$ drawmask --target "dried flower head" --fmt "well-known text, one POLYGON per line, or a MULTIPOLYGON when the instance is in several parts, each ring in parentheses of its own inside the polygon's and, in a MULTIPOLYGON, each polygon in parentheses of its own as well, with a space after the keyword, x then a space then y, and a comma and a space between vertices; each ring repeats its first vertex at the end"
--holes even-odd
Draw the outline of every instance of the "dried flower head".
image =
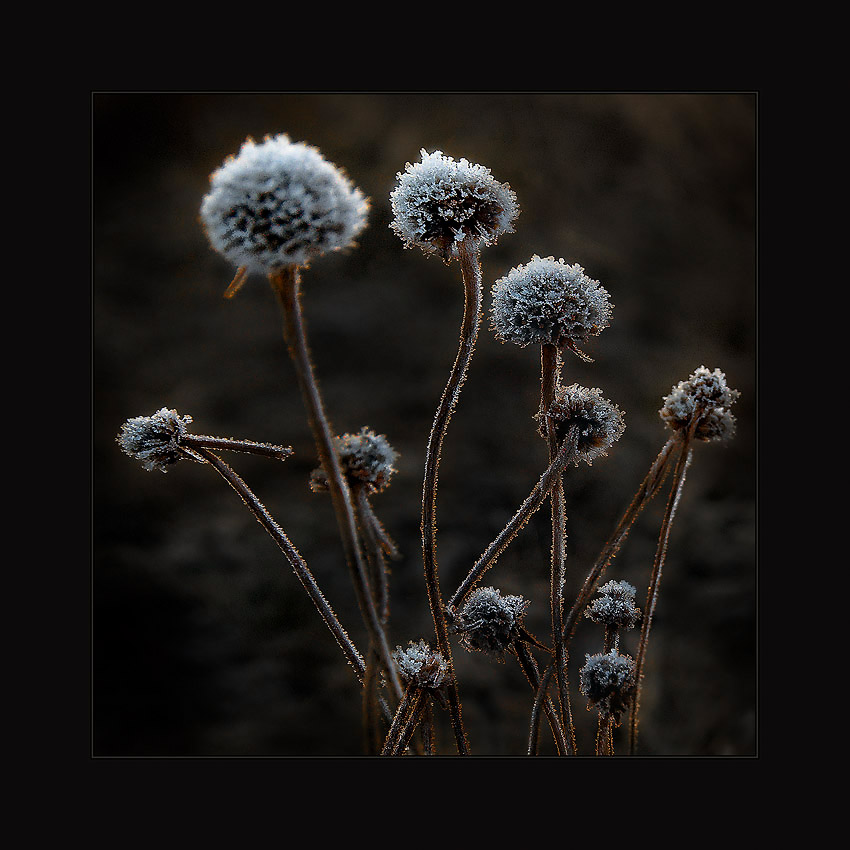
POLYGON ((608 292, 596 281, 587 276, 580 264, 569 265, 562 259, 544 258, 534 255, 528 264, 515 267, 507 275, 494 283, 492 290, 491 325, 497 336, 503 341, 511 341, 522 347, 532 344, 550 344, 558 347, 573 346, 599 333, 608 326, 612 310, 608 292))
MULTIPOLYGON (((396 471, 394 464, 398 456, 384 435, 380 435, 364 426, 357 435, 346 433, 333 439, 335 444, 343 471, 351 484, 367 484, 370 492, 379 492, 385 489, 396 471)), ((325 492, 329 489, 327 479, 322 468, 312 471, 310 485, 313 492, 325 492)))
POLYGON ((413 683, 420 687, 435 690, 443 686, 447 681, 449 674, 449 668, 448 664, 440 653, 432 650, 423 639, 416 642, 410 641, 406 649, 398 646, 393 654, 393 658, 397 666, 399 674, 406 683, 413 683))
POLYGON ((523 617, 530 602, 519 595, 502 595, 499 590, 492 587, 482 587, 473 591, 458 611, 451 614, 453 632, 457 632, 463 645, 470 651, 480 651, 496 657, 500 661, 504 659, 505 653, 519 636, 523 617))
POLYGON ((736 420, 730 409, 740 396, 739 391, 728 388, 725 374, 718 369, 711 371, 701 365, 688 379, 673 387, 671 393, 664 398, 664 403, 659 412, 662 419, 674 432, 686 433, 697 417, 693 437, 705 441, 723 441, 734 435, 736 420))
POLYGON ((611 628, 632 629, 640 619, 641 614, 640 609, 635 607, 636 588, 628 582, 611 580, 599 589, 599 596, 589 604, 583 615, 595 622, 603 624, 611 628))
POLYGON ((558 387, 552 405, 549 410, 549 417, 554 421, 558 438, 562 440, 570 426, 578 424, 578 440, 575 461, 576 466, 582 459, 590 466, 593 460, 600 455, 606 455, 607 451, 626 429, 622 411, 614 404, 602 397, 600 388, 589 389, 576 384, 558 387))
POLYGON ((347 247, 365 226, 368 202, 341 170, 325 160, 317 148, 301 143, 292 143, 286 134, 266 137, 259 145, 248 137, 238 155, 229 157, 211 176, 211 189, 202 202, 201 219, 212 247, 246 272, 269 273, 287 266, 303 266, 326 252, 347 247))
POLYGON ((177 411, 163 407, 151 416, 142 416, 131 418, 125 421, 116 439, 123 452, 133 458, 140 461, 146 470, 151 471, 158 469, 164 473, 168 471, 167 467, 188 456, 179 448, 180 439, 187 431, 186 425, 192 421, 191 415, 179 416, 177 411))
POLYGON ((586 662, 580 673, 580 690, 589 700, 588 708, 595 705, 603 718, 612 717, 618 724, 621 715, 627 710, 636 688, 635 663, 633 659, 612 649, 609 653, 586 654, 586 662))
POLYGON ((469 237, 480 239, 484 244, 494 244, 502 233, 511 232, 519 211, 515 194, 508 185, 496 181, 488 168, 461 159, 457 161, 438 150, 429 154, 423 148, 420 163, 407 163, 405 173, 397 173, 398 184, 390 196, 394 218, 390 226, 407 247, 417 246, 427 253, 436 253, 447 262, 458 256, 458 244, 469 237))

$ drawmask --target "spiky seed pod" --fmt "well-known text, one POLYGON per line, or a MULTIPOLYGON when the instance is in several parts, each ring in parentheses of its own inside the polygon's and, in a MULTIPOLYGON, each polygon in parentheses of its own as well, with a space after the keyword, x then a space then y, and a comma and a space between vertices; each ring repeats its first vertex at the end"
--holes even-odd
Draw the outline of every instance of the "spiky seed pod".
MULTIPOLYGON (((399 454, 393 449, 384 435, 379 435, 365 426, 356 434, 346 433, 333 439, 339 457, 343 472, 352 484, 367 484, 371 493, 376 493, 385 489, 396 471, 394 466, 399 454)), ((322 469, 318 468, 311 473, 310 488, 315 492, 325 492, 329 489, 327 479, 322 469)))
POLYGON ((500 591, 492 587, 482 587, 473 591, 458 611, 452 613, 452 630, 458 634, 463 645, 470 651, 481 651, 503 661, 506 652, 520 635, 523 617, 530 602, 519 595, 502 595, 500 591))
POLYGON ((487 167, 471 163, 465 159, 455 160, 438 150, 428 154, 423 148, 420 163, 407 163, 405 171, 397 174, 397 185, 390 195, 393 218, 390 227, 402 240, 406 248, 417 246, 427 254, 436 253, 447 263, 458 256, 458 246, 466 237, 478 238, 485 244, 494 244, 500 235, 513 231, 513 224, 519 213, 516 196, 508 184, 496 181, 487 167))
POLYGON ((393 655, 400 677, 407 683, 413 683, 422 688, 433 690, 437 690, 447 683, 449 675, 449 666, 441 654, 433 650, 423 639, 416 642, 410 641, 407 648, 397 646, 393 655))
POLYGON ((599 589, 599 596, 590 603, 584 613, 585 617, 611 628, 624 629, 631 629, 639 622, 641 614, 640 609, 635 607, 636 588, 628 582, 611 580, 599 589))
POLYGON ((622 655, 613 648, 609 653, 587 654, 585 664, 580 671, 580 692, 588 698, 589 707, 595 706, 603 718, 612 717, 618 725, 620 717, 628 708, 636 687, 635 662, 630 656, 622 655))
POLYGON ((532 344, 551 344, 559 348, 572 347, 598 334, 609 325, 612 309, 609 294, 599 282, 588 277, 579 264, 568 265, 563 259, 545 258, 534 255, 528 264, 515 267, 504 277, 496 281, 492 287, 491 326, 499 339, 512 342, 522 347, 532 344))
POLYGON ((723 441, 732 437, 735 431, 736 421, 730 409, 740 396, 740 392, 728 387, 725 374, 719 368, 712 371, 701 365, 687 380, 679 382, 665 398, 659 414, 667 426, 675 432, 683 433, 688 431, 697 416, 697 421, 694 433, 695 438, 704 441, 723 441))
MULTIPOLYGON (((549 417, 555 423, 558 439, 562 440, 571 425, 577 424, 579 431, 577 450, 574 461, 576 466, 583 460, 590 466, 596 457, 607 454, 607 450, 619 439, 625 429, 624 414, 617 406, 603 397, 599 388, 586 388, 576 384, 566 386, 559 386, 556 391, 554 400, 548 412, 549 417)), ((545 437, 545 429, 541 421, 540 431, 545 437)))
POLYGON ((143 467, 148 471, 159 470, 165 473, 169 467, 188 456, 179 448, 180 437, 187 432, 186 425, 192 421, 192 416, 186 415, 181 417, 175 410, 164 407, 150 416, 142 416, 131 418, 125 421, 116 439, 122 451, 129 456, 141 462, 143 467))
POLYGON ((304 266, 319 255, 349 246, 366 225, 368 201, 339 168, 325 160, 318 149, 303 143, 293 143, 286 134, 266 136, 260 145, 248 137, 237 155, 229 157, 210 177, 211 187, 201 205, 201 220, 212 247, 240 268, 266 275, 287 266, 304 266))

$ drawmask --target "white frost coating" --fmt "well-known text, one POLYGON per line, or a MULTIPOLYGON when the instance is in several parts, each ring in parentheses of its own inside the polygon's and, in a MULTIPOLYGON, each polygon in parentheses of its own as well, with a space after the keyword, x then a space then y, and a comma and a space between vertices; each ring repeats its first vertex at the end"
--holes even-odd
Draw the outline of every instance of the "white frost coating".
POLYGON ((511 341, 522 347, 532 344, 550 344, 561 347, 569 343, 575 344, 599 333, 609 325, 612 309, 608 293, 599 282, 588 277, 579 264, 568 265, 563 259, 544 258, 534 255, 528 264, 515 267, 504 277, 496 281, 492 288, 491 325, 497 336, 504 341, 511 341))
POLYGON ((578 425, 578 436, 577 449, 574 462, 577 467, 580 461, 584 461, 590 466, 596 457, 607 455, 607 451, 622 435, 625 429, 624 415, 618 406, 603 397, 599 388, 586 388, 575 383, 570 385, 558 387, 548 415, 555 421, 559 437, 563 438, 568 428, 574 424, 578 425))
POLYGON ((406 681, 416 683, 419 687, 436 689, 445 683, 449 673, 449 666, 441 654, 432 650, 424 640, 416 642, 410 641, 407 648, 397 647, 393 657, 397 665, 400 676, 406 681))
POLYGON ((143 467, 150 472, 156 469, 166 473, 167 467, 186 457, 178 448, 180 437, 187 432, 186 425, 193 421, 190 415, 179 416, 176 410, 163 407, 151 416, 143 416, 131 418, 125 421, 119 434, 116 439, 124 453, 141 462, 143 467))
POLYGON ((477 238, 486 244, 494 244, 502 233, 513 232, 513 224, 519 214, 516 196, 509 185, 497 182, 487 167, 471 163, 465 159, 455 160, 439 151, 428 153, 422 149, 420 163, 407 163, 405 172, 397 174, 398 185, 390 196, 394 218, 389 227, 403 240, 405 247, 417 246, 427 253, 438 253, 446 262, 457 257, 459 243, 468 237, 477 238))
POLYGON ((712 371, 701 365, 688 379, 673 387, 671 393, 664 398, 664 403, 659 413, 663 421, 674 431, 687 431, 698 408, 699 412, 694 437, 704 441, 723 441, 734 435, 736 419, 729 409, 740 396, 739 391, 728 388, 725 375, 719 368, 712 371))
POLYGON ((366 225, 368 201, 339 168, 325 160, 317 148, 301 143, 292 143, 284 133, 257 144, 250 138, 245 141, 238 155, 230 157, 211 176, 211 189, 202 202, 201 219, 212 247, 236 265, 249 271, 266 274, 286 266, 303 266, 326 252, 347 247, 366 225))

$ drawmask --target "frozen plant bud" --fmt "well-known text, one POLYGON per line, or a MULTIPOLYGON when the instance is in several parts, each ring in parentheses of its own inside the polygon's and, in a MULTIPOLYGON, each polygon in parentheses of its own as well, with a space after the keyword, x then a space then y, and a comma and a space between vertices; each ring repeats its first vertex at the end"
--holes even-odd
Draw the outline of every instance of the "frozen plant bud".
POLYGON ((523 617, 530 602, 517 595, 502 596, 499 590, 491 587, 474 589, 458 612, 452 612, 452 627, 460 636, 461 641, 467 649, 481 651, 503 661, 505 653, 519 636, 523 617))
POLYGON ((636 687, 635 662, 631 657, 621 654, 614 649, 609 652, 586 656, 586 662, 580 673, 580 691, 588 698, 589 706, 596 706, 602 718, 613 717, 618 724, 621 715, 627 710, 636 687))
POLYGON ((639 620, 641 612, 635 605, 636 588, 628 582, 608 581, 599 590, 599 597, 592 601, 585 611, 585 616, 595 622, 603 624, 607 627, 629 629, 633 628, 639 620))
POLYGON ((427 643, 423 639, 416 642, 410 641, 407 649, 397 646, 393 658, 398 668, 399 675, 407 683, 413 683, 422 688, 436 690, 446 683, 449 673, 448 664, 439 652, 432 651, 427 643))
POLYGON ((245 272, 270 273, 286 266, 303 266, 324 253, 349 246, 366 224, 368 202, 341 170, 326 161, 316 147, 291 142, 286 134, 268 136, 259 145, 248 137, 238 155, 229 157, 210 177, 211 187, 201 205, 201 219, 212 247, 245 272))
MULTIPOLYGON (((334 440, 343 471, 352 484, 367 484, 370 492, 380 492, 388 486, 391 478, 396 471, 394 464, 398 456, 384 435, 379 435, 364 426, 359 433, 338 435, 334 440)), ((313 471, 310 484, 314 492, 327 492, 328 482, 323 470, 320 468, 313 471)))
POLYGON ((179 416, 177 411, 163 407, 151 416, 143 416, 131 418, 125 421, 116 439, 124 453, 141 462, 144 468, 149 471, 156 469, 167 473, 167 467, 187 457, 179 448, 179 440, 187 431, 186 425, 192 421, 192 416, 179 416))
POLYGON ((556 431, 559 441, 564 438, 570 426, 578 424, 578 437, 575 466, 583 459, 589 466, 597 456, 606 455, 607 451, 626 429, 622 411, 615 405, 602 397, 600 388, 589 389, 576 384, 558 387, 548 416, 555 422, 556 431))
POLYGON ((420 163, 407 163, 405 173, 397 173, 398 184, 390 196, 394 218, 390 226, 407 247, 417 246, 427 253, 436 253, 447 262, 458 256, 458 246, 465 238, 478 238, 485 244, 494 244, 502 233, 511 232, 519 211, 515 194, 508 185, 496 182, 488 168, 461 159, 457 161, 438 150, 429 154, 423 148, 420 163))
POLYGON ((671 393, 664 398, 664 403, 659 413, 663 421, 675 432, 687 433, 693 422, 694 417, 698 417, 693 437, 705 441, 723 441, 733 436, 735 429, 735 418, 730 411, 730 407, 740 396, 739 391, 728 388, 725 374, 718 369, 711 371, 701 365, 688 379, 673 387, 671 393))
POLYGON ((599 333, 608 326, 612 310, 608 292, 596 281, 587 276, 580 264, 569 265, 562 259, 544 258, 534 255, 528 264, 515 267, 507 275, 494 283, 492 290, 491 325, 497 336, 503 341, 511 341, 522 347, 532 344, 551 344, 559 348, 572 347, 599 333))

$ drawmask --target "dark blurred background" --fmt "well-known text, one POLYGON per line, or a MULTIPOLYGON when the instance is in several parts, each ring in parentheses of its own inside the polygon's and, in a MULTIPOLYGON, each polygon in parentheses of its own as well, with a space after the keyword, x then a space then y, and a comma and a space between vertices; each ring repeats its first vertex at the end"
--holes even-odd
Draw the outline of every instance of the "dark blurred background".
MULTIPOLYGON (((328 498, 307 488, 316 457, 282 336, 279 312, 266 280, 252 278, 233 301, 221 298, 235 271, 207 245, 197 214, 211 172, 248 137, 281 133, 316 146, 371 198, 370 224, 353 250, 322 258, 304 273, 304 306, 315 364, 335 432, 368 426, 385 435, 400 454, 397 476, 372 504, 404 554, 392 567, 391 646, 434 636, 421 567, 419 532, 422 467, 432 417, 455 355, 463 301, 458 267, 404 248, 390 229, 389 197, 397 173, 424 148, 485 165, 516 192, 522 211, 515 230, 483 253, 486 307, 492 282, 536 254, 578 262, 607 288, 615 305, 611 326, 585 348, 594 363, 567 357, 563 379, 598 388, 626 412, 627 431, 608 456, 567 472, 568 602, 668 435, 656 412, 671 387, 701 365, 722 369, 740 394, 737 437, 727 445, 698 444, 674 526, 649 647, 641 718, 640 752, 665 756, 743 756, 756 754, 756 97, 752 94, 93 94, 93 755, 98 756, 354 756, 362 754, 359 686, 278 548, 213 469, 189 462, 152 474, 121 453, 114 439, 124 420, 169 406, 194 417, 193 431, 293 445, 296 455, 282 464, 241 454, 228 458, 287 531, 361 652, 367 645, 328 498)), ((486 323, 445 444, 438 505, 440 578, 446 598, 526 496, 545 467, 545 449, 532 420, 539 398, 539 352, 498 343, 486 323)), ((454 655, 473 754, 523 755, 533 693, 512 659, 502 664, 455 646, 454 655)), ((526 625, 548 642, 548 509, 543 508, 482 582, 531 599, 526 625)), ((633 582, 642 608, 664 499, 646 510, 607 576, 633 582)), ((575 684, 585 653, 601 649, 601 628, 585 620, 573 647, 570 675, 575 684)), ((572 703, 582 753, 593 752, 594 716, 575 689, 572 703)), ((439 713, 440 753, 454 752, 445 713, 439 713)), ((625 650, 634 652, 636 633, 624 636, 625 650)), ((544 725, 541 751, 554 752, 544 725)))

